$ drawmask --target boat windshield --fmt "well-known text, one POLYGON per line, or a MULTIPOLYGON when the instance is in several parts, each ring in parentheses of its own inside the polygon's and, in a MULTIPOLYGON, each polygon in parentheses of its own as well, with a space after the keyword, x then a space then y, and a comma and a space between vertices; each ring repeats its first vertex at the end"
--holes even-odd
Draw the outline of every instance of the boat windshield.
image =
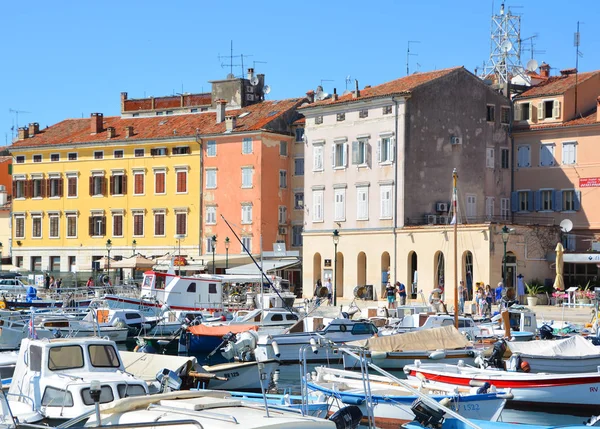
POLYGON ((91 365, 95 367, 110 368, 118 368, 120 365, 119 359, 117 353, 115 349, 112 345, 89 345, 88 348, 90 359, 91 365))
POLYGON ((53 371, 60 370, 65 370, 69 369, 82 368, 84 365, 83 351, 81 347, 77 345, 70 346, 52 347, 49 352, 48 369, 53 371))

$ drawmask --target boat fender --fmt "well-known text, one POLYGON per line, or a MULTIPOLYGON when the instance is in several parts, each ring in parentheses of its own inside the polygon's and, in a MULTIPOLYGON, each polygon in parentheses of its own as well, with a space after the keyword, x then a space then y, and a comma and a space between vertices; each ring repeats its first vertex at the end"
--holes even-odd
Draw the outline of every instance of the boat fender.
POLYGON ((414 361, 414 367, 415 365, 418 369, 420 367, 422 362, 420 362, 422 361, 418 359, 414 361))
POLYGON ((277 358, 279 358, 281 354, 280 355, 280 351, 277 342, 273 340, 272 343, 271 343, 274 355, 277 358))
MULTIPOLYGON (((512 392, 507 392, 505 393, 497 393, 496 397, 500 399, 503 399, 510 400, 514 399, 514 396, 512 392)), ((493 385, 492 387, 494 387, 493 385)))
POLYGON ((429 354, 428 358, 433 360, 444 359, 446 356, 446 352, 443 350, 437 350, 429 354))
POLYGON ((388 354, 387 352, 383 351, 372 351, 371 354, 371 359, 374 360, 382 360, 387 358, 388 354))
POLYGON ((485 382, 482 386, 477 389, 476 393, 479 394, 487 394, 490 387, 490 383, 489 382, 485 382))
POLYGON ((478 380, 473 379, 469 380, 469 386, 474 387, 480 387, 485 386, 483 385, 487 383, 488 382, 484 382, 479 380, 478 380))
POLYGON ((453 398, 447 397, 439 401, 439 403, 441 406, 448 407, 451 403, 453 398))
POLYGON ((362 419, 363 415, 359 407, 355 405, 351 405, 343 408, 339 410, 330 417, 329 420, 334 422, 336 426, 336 429, 352 429, 357 428, 360 423, 362 419))
POLYGON ((133 350, 133 352, 137 352, 136 353, 139 351, 140 347, 139 343, 138 345, 135 346, 133 350))
POLYGON ((520 368, 523 372, 528 373, 532 370, 531 369, 529 363, 526 361, 522 361, 520 365, 520 368))
POLYGON ((152 329, 152 328, 151 324, 145 323, 142 324, 142 329, 146 331, 148 331, 152 329))
POLYGON ((365 398, 364 397, 356 396, 350 396, 342 395, 340 399, 342 403, 350 405, 361 405, 365 402, 365 398))

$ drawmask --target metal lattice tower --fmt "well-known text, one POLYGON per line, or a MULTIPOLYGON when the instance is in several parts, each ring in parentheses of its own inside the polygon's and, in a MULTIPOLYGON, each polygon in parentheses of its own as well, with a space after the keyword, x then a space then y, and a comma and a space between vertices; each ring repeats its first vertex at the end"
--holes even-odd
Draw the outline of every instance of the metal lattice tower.
POLYGON ((521 39, 520 35, 521 27, 521 17, 518 15, 513 15, 509 9, 505 12, 504 2, 502 2, 499 15, 492 15, 491 22, 491 43, 490 56, 488 61, 485 65, 482 77, 485 79, 491 79, 498 83, 503 84, 509 82, 511 78, 517 75, 523 75, 524 71, 521 65, 521 39))

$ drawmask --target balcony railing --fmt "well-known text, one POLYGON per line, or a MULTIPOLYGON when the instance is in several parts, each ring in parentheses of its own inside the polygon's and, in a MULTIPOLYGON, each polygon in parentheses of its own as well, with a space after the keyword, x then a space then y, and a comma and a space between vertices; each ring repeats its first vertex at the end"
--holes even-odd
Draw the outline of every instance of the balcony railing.
MULTIPOLYGON (((554 217, 534 216, 518 215, 511 219, 511 216, 507 217, 497 216, 491 216, 461 217, 459 220, 459 225, 492 223, 497 224, 530 225, 555 226, 554 217)), ((433 226, 450 225, 452 221, 452 216, 433 214, 426 214, 422 216, 407 219, 406 226, 433 226)))

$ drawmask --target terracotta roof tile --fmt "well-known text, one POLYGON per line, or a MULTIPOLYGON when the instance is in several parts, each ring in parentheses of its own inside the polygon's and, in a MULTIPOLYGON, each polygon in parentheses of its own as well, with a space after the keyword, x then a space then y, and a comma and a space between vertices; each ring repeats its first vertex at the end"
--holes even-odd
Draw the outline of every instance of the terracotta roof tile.
POLYGON ((515 129, 516 132, 528 130, 536 130, 556 128, 561 128, 573 126, 591 125, 600 123, 597 119, 597 110, 595 107, 592 111, 588 112, 584 115, 582 117, 571 120, 565 122, 548 124, 535 124, 516 126, 515 129))
MULTIPOLYGON (((551 77, 519 95, 516 99, 532 98, 535 97, 562 94, 572 87, 574 87, 576 79, 575 74, 571 74, 564 76, 551 76, 551 77)), ((577 79, 578 84, 580 84, 586 80, 596 75, 600 74, 600 70, 596 71, 579 73, 577 79)))
MULTIPOLYGON (((107 127, 115 127, 116 134, 112 141, 125 140, 125 127, 133 126, 134 135, 126 140, 131 141, 140 140, 196 136, 196 129, 202 134, 213 134, 224 133, 226 129, 225 122, 216 124, 216 112, 205 112, 201 113, 145 117, 104 117, 103 131, 96 134, 90 134, 90 118, 76 119, 67 119, 41 131, 33 137, 15 142, 10 148, 77 143, 107 142, 107 127)), ((269 125, 282 115, 299 106, 304 99, 297 98, 278 101, 266 101, 252 105, 242 109, 228 110, 227 115, 237 116, 235 132, 255 131, 263 129, 270 129, 269 125)))
POLYGON ((306 119, 303 115, 302 117, 298 119, 293 122, 293 125, 301 125, 305 124, 306 120, 306 119))
POLYGON ((0 156, 0 163, 2 163, 12 160, 12 156, 0 156))
POLYGON ((387 96, 394 94, 408 94, 419 86, 436 79, 442 77, 462 68, 463 67, 454 67, 445 69, 421 73, 417 73, 378 85, 362 89, 358 98, 353 98, 353 93, 345 95, 339 96, 337 100, 331 98, 319 101, 306 106, 301 107, 301 109, 343 103, 360 101, 366 99, 387 96))

